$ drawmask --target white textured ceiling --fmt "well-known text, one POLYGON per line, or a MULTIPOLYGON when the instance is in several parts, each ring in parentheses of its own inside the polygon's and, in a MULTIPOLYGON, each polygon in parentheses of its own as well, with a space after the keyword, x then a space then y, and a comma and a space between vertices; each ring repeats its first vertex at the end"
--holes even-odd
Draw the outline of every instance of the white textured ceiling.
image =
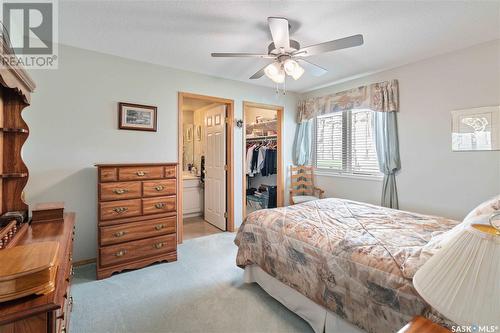
POLYGON ((234 59, 210 58, 210 52, 265 52, 271 39, 266 22, 268 16, 286 16, 292 25, 290 37, 305 46, 360 33, 364 35, 365 44, 360 47, 309 57, 310 60, 328 69, 329 73, 319 78, 306 74, 299 81, 287 80, 287 89, 294 91, 303 91, 335 81, 379 70, 398 66, 495 39, 500 39, 500 1, 494 1, 300 1, 59 1, 59 40, 64 44, 162 65, 271 87, 273 83, 265 77, 258 80, 248 80, 251 75, 266 64, 265 59, 234 59))

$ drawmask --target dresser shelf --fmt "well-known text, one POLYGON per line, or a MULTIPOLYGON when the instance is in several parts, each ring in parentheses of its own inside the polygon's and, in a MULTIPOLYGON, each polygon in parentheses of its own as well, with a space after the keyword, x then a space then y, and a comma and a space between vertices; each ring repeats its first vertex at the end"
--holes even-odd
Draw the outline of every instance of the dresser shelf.
POLYGON ((28 177, 28 173, 18 172, 20 173, 6 173, 0 174, 0 178, 4 179, 15 178, 24 178, 28 177))
POLYGON ((20 128, 0 128, 0 132, 9 133, 18 133, 29 134, 29 130, 28 129, 20 128))
MULTIPOLYGON (((0 215, 10 212, 19 212, 27 217, 29 208, 22 195, 25 187, 28 181, 28 169, 23 160, 22 152, 24 144, 28 138, 29 134, 29 128, 22 116, 23 110, 30 105, 31 94, 35 88, 35 83, 22 67, 11 67, 10 64, 6 64, 0 68, 0 157, 3 162, 0 165, 0 215)), ((10 42, 4 33, 0 38, 0 48, 7 56, 12 55, 10 42)))

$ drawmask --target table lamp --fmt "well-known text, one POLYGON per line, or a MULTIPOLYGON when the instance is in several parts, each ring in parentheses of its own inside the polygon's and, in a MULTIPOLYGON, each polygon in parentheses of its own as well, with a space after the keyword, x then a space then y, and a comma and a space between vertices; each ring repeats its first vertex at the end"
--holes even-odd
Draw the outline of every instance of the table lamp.
POLYGON ((451 239, 432 257, 418 270, 414 277, 413 282, 415 288, 425 301, 447 318, 459 325, 480 326, 500 326, 500 228, 495 222, 495 218, 500 216, 500 211, 492 214, 489 218, 490 225, 486 224, 472 224, 464 228, 461 232, 451 239))

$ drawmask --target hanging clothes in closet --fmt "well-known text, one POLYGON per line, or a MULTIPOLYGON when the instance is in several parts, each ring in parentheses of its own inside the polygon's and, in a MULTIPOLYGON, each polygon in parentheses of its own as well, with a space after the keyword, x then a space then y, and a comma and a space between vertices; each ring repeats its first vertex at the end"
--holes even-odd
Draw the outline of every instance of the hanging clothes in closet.
POLYGON ((246 159, 246 175, 253 176, 260 173, 263 176, 269 176, 277 173, 277 154, 276 147, 270 143, 266 144, 251 144, 247 146, 246 159))

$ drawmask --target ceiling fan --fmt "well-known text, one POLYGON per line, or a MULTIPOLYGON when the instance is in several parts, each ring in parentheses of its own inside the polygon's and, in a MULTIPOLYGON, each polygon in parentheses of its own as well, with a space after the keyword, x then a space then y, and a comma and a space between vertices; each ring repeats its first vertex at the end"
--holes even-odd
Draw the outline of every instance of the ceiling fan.
POLYGON ((306 70, 315 76, 320 76, 328 72, 326 69, 312 63, 304 58, 310 56, 333 51, 363 45, 363 36, 359 34, 343 38, 301 48, 299 43, 289 38, 289 30, 290 26, 287 18, 277 17, 268 17, 268 23, 271 33, 273 41, 268 47, 268 54, 242 53, 212 53, 211 57, 247 57, 273 59, 273 61, 252 75, 249 79, 257 79, 265 75, 276 83, 283 83, 287 74, 297 81, 306 70))

